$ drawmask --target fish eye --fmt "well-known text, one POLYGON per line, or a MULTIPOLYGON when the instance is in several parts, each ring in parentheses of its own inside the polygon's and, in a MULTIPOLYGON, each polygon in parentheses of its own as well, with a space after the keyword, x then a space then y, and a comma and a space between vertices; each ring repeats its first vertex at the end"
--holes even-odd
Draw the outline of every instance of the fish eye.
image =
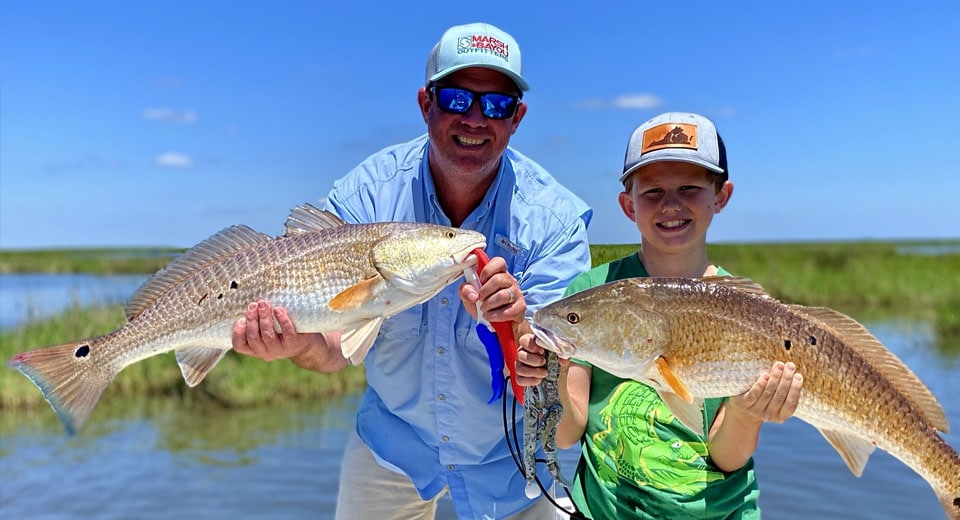
POLYGON ((576 313, 570 312, 566 317, 567 321, 572 324, 576 324, 580 322, 580 316, 576 313))
POLYGON ((447 231, 446 234, 447 238, 449 238, 451 239, 455 237, 456 235, 457 234, 453 231, 447 231))

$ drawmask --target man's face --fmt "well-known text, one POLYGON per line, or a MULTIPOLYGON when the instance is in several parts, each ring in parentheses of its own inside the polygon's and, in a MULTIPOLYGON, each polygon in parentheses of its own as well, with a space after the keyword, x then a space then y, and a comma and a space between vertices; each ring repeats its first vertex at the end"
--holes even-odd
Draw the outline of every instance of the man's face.
MULTIPOLYGON (((478 180, 483 177, 495 175, 502 155, 508 145, 510 137, 516 130, 526 111, 526 105, 521 103, 512 117, 500 120, 485 117, 477 101, 464 114, 451 114, 440 109, 435 97, 423 87, 419 94, 419 102, 431 141, 430 162, 434 175, 451 176, 470 176, 478 180)), ((461 70, 446 76, 437 82, 437 87, 461 87, 481 94, 492 92, 519 95, 520 91, 514 82, 501 73, 489 69, 473 67, 461 70)))

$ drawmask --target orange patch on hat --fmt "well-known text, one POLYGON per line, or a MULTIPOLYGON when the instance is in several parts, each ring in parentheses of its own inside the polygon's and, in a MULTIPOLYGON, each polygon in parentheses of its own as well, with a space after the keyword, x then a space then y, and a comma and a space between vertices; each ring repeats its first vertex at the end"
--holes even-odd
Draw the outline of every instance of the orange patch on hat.
POLYGON ((685 123, 664 123, 651 128, 644 131, 641 151, 641 155, 653 151, 666 148, 679 148, 696 150, 698 148, 697 139, 697 125, 685 123))

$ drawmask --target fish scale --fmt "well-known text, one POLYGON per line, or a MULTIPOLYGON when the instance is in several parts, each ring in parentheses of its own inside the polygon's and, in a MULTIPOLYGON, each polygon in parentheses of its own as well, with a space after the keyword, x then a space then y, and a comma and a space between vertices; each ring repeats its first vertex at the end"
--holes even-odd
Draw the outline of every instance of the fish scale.
POLYGON ((620 377, 631 378, 652 385, 678 418, 695 431, 704 431, 699 406, 703 399, 741 395, 777 361, 793 362, 804 379, 802 394, 794 416, 816 427, 840 454, 852 472, 859 476, 875 446, 906 463, 932 486, 949 519, 960 519, 960 456, 938 433, 949 428, 941 406, 922 382, 857 321, 830 309, 783 304, 765 293, 760 287, 745 278, 634 278, 613 282, 580 292, 539 309, 532 319, 540 344, 564 356, 579 358, 620 377))
POLYGON ((68 432, 76 431, 87 419, 103 390, 123 367, 157 354, 173 350, 185 380, 190 387, 200 383, 231 347, 233 325, 244 315, 250 302, 265 299, 276 307, 285 307, 298 332, 340 332, 342 354, 355 364, 361 363, 385 319, 429 299, 463 274, 463 269, 477 262, 471 251, 486 246, 486 238, 478 232, 428 224, 396 222, 347 224, 335 216, 307 204, 294 208, 287 220, 284 236, 272 238, 242 226, 232 226, 196 245, 155 274, 133 296, 127 306, 128 323, 106 335, 18 354, 8 362, 34 382, 57 413, 68 432))

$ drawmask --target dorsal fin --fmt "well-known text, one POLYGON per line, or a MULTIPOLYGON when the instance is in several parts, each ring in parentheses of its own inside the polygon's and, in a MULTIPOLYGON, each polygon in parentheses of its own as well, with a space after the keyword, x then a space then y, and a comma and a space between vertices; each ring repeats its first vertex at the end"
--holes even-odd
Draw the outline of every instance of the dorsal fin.
POLYGON ((895 355, 891 352, 859 322, 833 309, 821 307, 806 307, 798 305, 789 305, 791 310, 812 317, 834 331, 848 344, 858 352, 879 371, 917 407, 934 428, 942 432, 948 432, 949 428, 945 414, 937 399, 921 380, 895 355))
POLYGON ((185 252, 148 279, 133 295, 126 306, 126 319, 131 320, 140 315, 144 310, 168 291, 201 269, 247 248, 272 240, 270 236, 256 231, 243 225, 229 227, 208 238, 185 252))
POLYGON ((701 281, 721 286, 729 287, 739 291, 767 298, 773 299, 760 284, 747 277, 723 276, 709 276, 699 278, 701 281))
POLYGON ((341 218, 331 212, 317 208, 308 203, 294 207, 289 214, 285 223, 285 231, 284 235, 289 237, 306 233, 310 233, 340 226, 346 224, 341 218))

